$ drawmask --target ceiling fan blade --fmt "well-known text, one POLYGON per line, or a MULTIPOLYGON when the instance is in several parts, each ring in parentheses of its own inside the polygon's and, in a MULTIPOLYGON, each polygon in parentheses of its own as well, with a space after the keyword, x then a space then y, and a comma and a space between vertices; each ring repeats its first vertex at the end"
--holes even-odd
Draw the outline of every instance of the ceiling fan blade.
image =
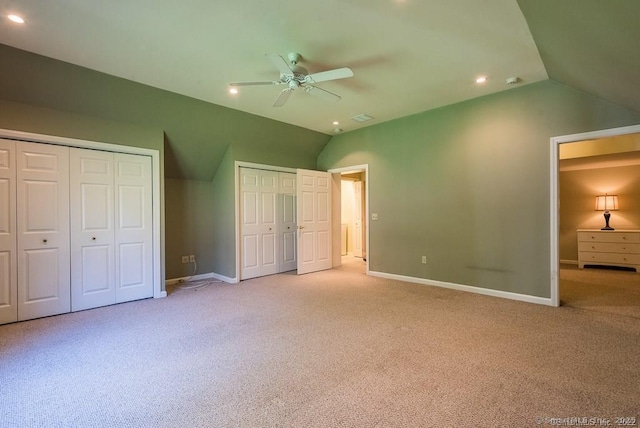
POLYGON ((282 90, 276 99, 273 104, 273 107, 280 107, 284 105, 293 91, 293 89, 289 88, 285 88, 287 89, 282 90))
POLYGON ((335 94, 315 86, 308 85, 304 86, 305 92, 310 93, 321 98, 331 101, 337 101, 341 100, 341 97, 335 94))
POLYGON ((248 86, 267 85, 276 85, 281 84, 284 82, 274 81, 250 81, 246 82, 239 82, 229 83, 229 86, 248 86))
POLYGON ((353 71, 347 67, 336 69, 317 73, 313 73, 305 77, 305 82, 310 83, 316 83, 325 81, 334 80, 345 78, 353 77, 354 75, 353 71))
POLYGON ((276 67, 279 71, 281 75, 292 76, 292 78, 294 74, 289 65, 280 55, 274 54, 264 54, 276 67))

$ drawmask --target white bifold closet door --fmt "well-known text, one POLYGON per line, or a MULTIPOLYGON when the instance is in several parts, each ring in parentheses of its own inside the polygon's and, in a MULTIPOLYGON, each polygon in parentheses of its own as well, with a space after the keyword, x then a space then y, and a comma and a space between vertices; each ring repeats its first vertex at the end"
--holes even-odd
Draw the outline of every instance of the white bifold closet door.
POLYGON ((297 208, 298 234, 298 259, 297 274, 304 274, 332 268, 331 237, 331 213, 331 174, 319 171, 297 169, 297 208))
POLYGON ((0 139, 0 324, 91 308, 153 296, 153 255, 152 166, 151 157, 0 139))
POLYGON ((75 311, 144 298, 152 296, 153 288, 152 284, 151 187, 151 161, 148 157, 81 149, 71 149, 71 234, 72 310, 75 311))
POLYGON ((18 278, 18 320, 25 320, 45 316, 58 314, 70 311, 70 289, 69 202, 69 147, 22 142, 16 145, 17 157, 17 252, 18 278))
POLYGON ((71 176, 70 198, 71 202, 71 268, 72 310, 75 311, 112 304, 116 302, 114 246, 115 241, 114 222, 114 153, 83 149, 75 149, 70 152, 71 176))
POLYGON ((153 297, 153 242, 152 181, 152 167, 151 158, 147 156, 114 153, 115 170, 114 174, 115 188, 115 261, 116 303, 153 297))
POLYGON ((16 215, 15 211, 16 197, 16 175, 15 166, 16 162, 15 141, 0 139, 0 324, 17 320, 17 269, 16 246, 16 215))
POLYGON ((278 267, 277 252, 278 248, 277 235, 277 206, 278 172, 246 168, 240 168, 241 194, 240 206, 241 214, 241 232, 242 264, 241 279, 246 279, 278 273, 278 267))
POLYGON ((241 280, 293 270, 297 269, 296 206, 296 175, 290 173, 241 167, 240 172, 240 214, 241 280))

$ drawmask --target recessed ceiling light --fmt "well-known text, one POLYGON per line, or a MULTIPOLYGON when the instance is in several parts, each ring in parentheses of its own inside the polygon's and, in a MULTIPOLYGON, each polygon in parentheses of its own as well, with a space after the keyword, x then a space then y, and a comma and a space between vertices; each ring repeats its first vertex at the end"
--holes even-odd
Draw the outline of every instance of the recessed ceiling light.
POLYGON ((24 24, 25 22, 23 18, 19 16, 14 14, 9 14, 11 15, 7 15, 7 18, 13 22, 16 23, 20 24, 24 24))
POLYGON ((339 121, 333 121, 333 125, 339 125, 339 121))
POLYGON ((485 76, 481 76, 476 79, 476 83, 481 84, 486 82, 487 81, 487 77, 485 76))
POLYGON ((229 89, 229 93, 233 94, 237 94, 238 93, 238 89, 234 87, 232 87, 229 89))

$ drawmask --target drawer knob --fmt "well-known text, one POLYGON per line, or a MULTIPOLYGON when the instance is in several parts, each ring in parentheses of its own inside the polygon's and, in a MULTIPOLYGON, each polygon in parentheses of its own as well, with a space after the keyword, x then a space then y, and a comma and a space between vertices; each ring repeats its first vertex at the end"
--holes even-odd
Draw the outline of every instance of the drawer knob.
POLYGON ((595 246, 590 247, 593 249, 595 249, 595 246))
POLYGON ((622 239, 625 240, 626 240, 626 236, 623 236, 622 239))

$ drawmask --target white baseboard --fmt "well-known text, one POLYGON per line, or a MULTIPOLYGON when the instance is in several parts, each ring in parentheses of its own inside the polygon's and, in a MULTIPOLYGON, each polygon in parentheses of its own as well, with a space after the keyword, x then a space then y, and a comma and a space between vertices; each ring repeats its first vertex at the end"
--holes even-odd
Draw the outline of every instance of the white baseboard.
POLYGON ((212 273, 200 274, 192 276, 188 276, 179 278, 167 279, 165 282, 165 286, 174 285, 184 282, 189 281, 197 281, 209 279, 217 279, 222 281, 226 283, 234 284, 238 283, 237 279, 227 277, 216 273, 210 272, 212 273))
POLYGON ((561 259, 559 261, 560 264, 576 265, 576 266, 578 265, 578 261, 577 260, 573 260, 561 259))
POLYGON ((432 280, 380 272, 370 271, 368 275, 384 278, 397 280, 401 281, 433 286, 485 295, 495 297, 503 298, 548 306, 554 306, 550 298, 546 298, 510 292, 477 287, 453 283, 432 280))

